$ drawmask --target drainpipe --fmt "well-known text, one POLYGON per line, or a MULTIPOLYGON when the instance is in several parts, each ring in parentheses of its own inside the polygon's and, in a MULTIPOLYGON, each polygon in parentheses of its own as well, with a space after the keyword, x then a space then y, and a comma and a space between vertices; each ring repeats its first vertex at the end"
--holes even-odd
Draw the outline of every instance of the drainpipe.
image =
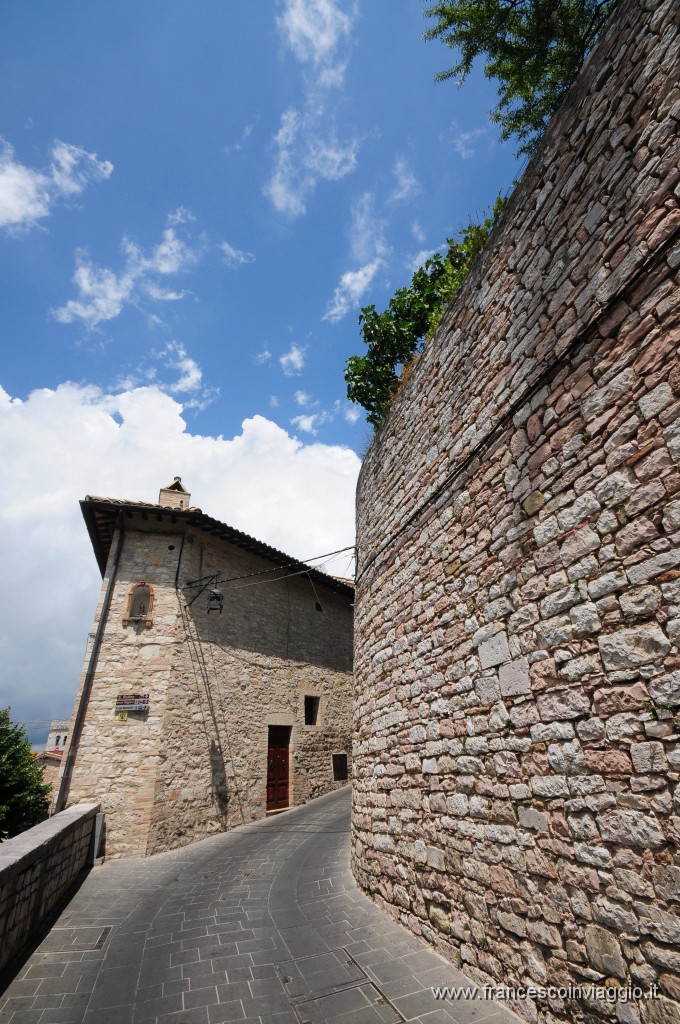
POLYGON ((117 530, 117 541, 101 612, 91 651, 90 656, 76 715, 70 743, 66 757, 54 814, 64 809, 68 797, 74 761, 84 722, 98 660, 99 653, 110 606, 120 557, 124 539, 124 524, 122 511, 118 513, 117 530))

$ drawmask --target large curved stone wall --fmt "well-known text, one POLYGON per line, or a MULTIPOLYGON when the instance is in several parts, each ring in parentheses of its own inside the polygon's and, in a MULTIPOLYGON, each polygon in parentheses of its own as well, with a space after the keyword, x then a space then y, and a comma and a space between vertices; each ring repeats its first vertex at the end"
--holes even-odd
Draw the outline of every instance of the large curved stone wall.
POLYGON ((614 1006, 594 997, 527 996, 515 1005, 526 1018, 680 1021, 680 735, 680 361, 678 353, 680 185, 677 4, 624 0, 531 163, 476 267, 395 402, 364 463, 358 493, 353 869, 359 882, 408 927, 430 940, 480 982, 539 986, 601 983, 658 986, 657 996, 614 1006))

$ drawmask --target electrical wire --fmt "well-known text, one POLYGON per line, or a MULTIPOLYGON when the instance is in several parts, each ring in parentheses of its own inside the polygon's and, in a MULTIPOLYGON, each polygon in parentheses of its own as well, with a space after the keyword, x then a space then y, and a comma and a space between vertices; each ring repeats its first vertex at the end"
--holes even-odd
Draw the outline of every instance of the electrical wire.
MULTIPOLYGON (((269 574, 284 569, 297 567, 303 564, 315 561, 325 560, 348 551, 355 552, 355 545, 351 545, 341 549, 302 560, 298 559, 286 564, 274 566, 268 569, 223 579, 213 579, 218 573, 202 577, 198 580, 187 582, 181 589, 189 589, 203 584, 203 590, 210 582, 219 583, 227 583, 269 574), (205 579, 209 582, 204 583, 205 579)), ((301 572, 309 571, 309 567, 319 572, 319 567, 305 565, 305 567, 301 572)), ((282 579, 287 577, 278 577, 282 579)))

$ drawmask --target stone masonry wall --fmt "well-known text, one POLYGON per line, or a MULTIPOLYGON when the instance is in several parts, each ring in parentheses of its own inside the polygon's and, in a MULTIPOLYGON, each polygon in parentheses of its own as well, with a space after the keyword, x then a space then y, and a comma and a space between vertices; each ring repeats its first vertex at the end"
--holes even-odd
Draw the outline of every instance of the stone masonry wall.
POLYGON ((64 811, 0 845, 0 971, 4 968, 20 951, 86 868, 98 805, 84 805, 64 811))
POLYGON ((270 563, 193 529, 187 530, 184 545, 179 530, 132 515, 127 518, 125 540, 70 789, 69 803, 97 798, 107 815, 106 856, 146 855, 180 846, 210 834, 265 815, 268 724, 291 725, 291 805, 333 789, 332 752, 351 752, 352 676, 352 598, 315 583, 323 611, 316 611, 314 591, 306 577, 247 587, 220 585, 225 597, 223 614, 207 612, 208 590, 191 602, 197 590, 181 590, 186 582, 219 570, 222 579, 266 569, 270 563), (153 625, 123 624, 130 587, 143 579, 154 588, 153 625), (116 696, 127 693, 149 693, 149 713, 131 713, 125 722, 114 715, 116 696), (304 726, 304 695, 320 697, 320 714, 317 726, 304 726), (174 587, 181 552, 178 593, 174 587))
POLYGON ((483 983, 541 986, 598 983, 658 985, 657 997, 613 1005, 596 998, 521 998, 515 1008, 528 1019, 680 1022, 680 732, 680 414, 678 69, 677 5, 623 1, 535 155, 479 261, 394 404, 364 463, 358 489, 358 574, 356 599, 353 866, 356 877, 396 917, 483 983))

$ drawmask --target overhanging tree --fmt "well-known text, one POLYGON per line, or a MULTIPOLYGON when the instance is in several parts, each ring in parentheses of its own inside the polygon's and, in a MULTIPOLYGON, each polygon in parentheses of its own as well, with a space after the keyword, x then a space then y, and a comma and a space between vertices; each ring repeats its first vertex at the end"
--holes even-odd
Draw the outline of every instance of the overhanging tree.
POLYGON ((0 709, 0 840, 15 836, 46 818, 47 797, 51 787, 43 782, 43 767, 33 753, 24 727, 11 722, 9 708, 0 709))
POLYGON ((500 127, 503 140, 515 136, 522 142, 521 153, 531 150, 574 80, 582 64, 597 38, 616 0, 441 0, 426 9, 426 16, 436 19, 436 23, 425 32, 425 39, 438 39, 458 51, 460 59, 450 68, 437 74, 436 81, 455 77, 461 85, 468 75, 476 58, 485 58, 484 73, 499 82, 499 103, 490 116, 500 127))
POLYGON ((368 348, 365 356, 354 355, 348 359, 345 372, 348 398, 366 409, 368 422, 378 427, 386 414, 400 383, 400 374, 419 353, 439 322, 446 308, 464 280, 475 257, 481 250, 503 202, 499 199, 494 207, 493 214, 479 224, 471 223, 461 231, 459 239, 447 238, 448 249, 443 258, 438 252, 414 273, 410 286, 397 290, 384 311, 379 313, 373 305, 362 308, 359 320, 362 337, 368 348))

